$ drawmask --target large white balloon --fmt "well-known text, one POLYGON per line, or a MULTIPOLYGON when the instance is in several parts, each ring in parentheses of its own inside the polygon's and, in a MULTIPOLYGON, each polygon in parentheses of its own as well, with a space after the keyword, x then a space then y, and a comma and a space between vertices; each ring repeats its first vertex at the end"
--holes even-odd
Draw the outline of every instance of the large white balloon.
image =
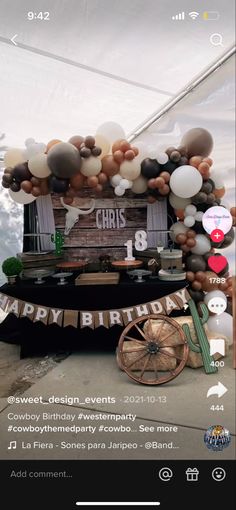
POLYGON ((106 155, 109 153, 110 149, 110 142, 104 136, 100 134, 96 134, 95 139, 95 145, 101 148, 102 152, 99 156, 99 159, 101 159, 106 155))
POLYGON ((185 207, 191 203, 191 199, 189 198, 183 198, 179 197, 172 192, 169 195, 169 201, 171 205, 174 209, 185 209, 185 207))
POLYGON ((12 148, 8 149, 4 156, 4 166, 7 167, 13 167, 21 163, 27 162, 26 161, 26 157, 23 150, 16 148, 12 148))
POLYGON ((171 175, 169 183, 171 189, 173 193, 180 197, 184 198, 188 198, 193 196, 199 192, 202 186, 203 181, 202 177, 200 173, 196 168, 189 165, 184 165, 177 168, 171 175))
POLYGON ((211 244, 209 240, 206 236, 202 234, 198 234, 195 238, 196 244, 193 248, 191 248, 192 253, 200 255, 203 255, 211 250, 211 244))
POLYGON ((173 224, 170 229, 170 237, 172 241, 176 242, 176 238, 178 234, 184 234, 187 232, 188 228, 181 222, 177 222, 173 224))
POLYGON ((28 204, 32 202, 37 199, 33 195, 25 193, 23 190, 17 191, 19 192, 13 192, 10 188, 9 192, 9 196, 16 202, 23 205, 28 204))
POLYGON ((208 321, 207 322, 208 329, 212 332, 220 335, 221 334, 227 337, 230 345, 233 343, 233 317, 229 314, 227 312, 223 312, 222 314, 209 317, 208 321))
POLYGON ((112 122, 106 122, 99 126, 96 132, 96 136, 101 135, 106 138, 107 141, 111 144, 120 139, 125 139, 125 133, 123 129, 118 123, 112 122))
POLYGON ((45 154, 36 154, 38 155, 34 156, 29 160, 28 165, 29 169, 32 174, 33 175, 38 178, 44 178, 48 177, 51 173, 51 171, 48 166, 47 161, 47 155, 45 154))

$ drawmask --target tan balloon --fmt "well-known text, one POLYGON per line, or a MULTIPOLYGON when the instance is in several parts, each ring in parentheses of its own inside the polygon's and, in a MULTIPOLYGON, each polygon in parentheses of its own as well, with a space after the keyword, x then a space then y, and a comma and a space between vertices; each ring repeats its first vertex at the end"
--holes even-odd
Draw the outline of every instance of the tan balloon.
POLYGON ((83 159, 80 171, 85 177, 94 176, 98 175, 101 170, 102 166, 101 160, 96 157, 92 156, 88 157, 90 158, 83 159))
POLYGON ((141 174, 138 178, 133 181, 133 184, 131 190, 136 194, 140 194, 144 193, 147 189, 147 179, 145 179, 141 174))
POLYGON ((48 166, 47 161, 47 155, 45 154, 37 154, 37 155, 33 157, 29 160, 28 165, 30 172, 36 177, 41 179, 44 178, 48 177, 51 173, 51 171, 48 166))
POLYGON ((97 134, 95 137, 95 146, 100 147, 102 150, 101 154, 98 156, 100 160, 101 159, 106 155, 109 153, 110 147, 110 143, 103 135, 97 134))
POLYGON ((123 178, 133 181, 139 177, 141 172, 141 167, 140 162, 136 160, 136 158, 131 161, 129 161, 125 160, 120 166, 120 174, 122 177, 123 178))
POLYGON ((15 148, 12 148, 6 151, 4 158, 4 163, 5 167, 13 167, 17 165, 26 161, 26 157, 24 154, 23 150, 15 148))

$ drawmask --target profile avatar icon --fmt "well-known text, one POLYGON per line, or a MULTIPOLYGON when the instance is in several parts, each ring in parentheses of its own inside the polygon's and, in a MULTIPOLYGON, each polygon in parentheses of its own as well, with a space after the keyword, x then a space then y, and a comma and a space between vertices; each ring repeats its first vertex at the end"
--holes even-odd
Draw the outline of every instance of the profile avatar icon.
POLYGON ((222 451, 224 448, 228 447, 231 441, 231 437, 228 429, 220 425, 211 425, 207 430, 204 435, 204 442, 208 449, 214 451, 222 451))

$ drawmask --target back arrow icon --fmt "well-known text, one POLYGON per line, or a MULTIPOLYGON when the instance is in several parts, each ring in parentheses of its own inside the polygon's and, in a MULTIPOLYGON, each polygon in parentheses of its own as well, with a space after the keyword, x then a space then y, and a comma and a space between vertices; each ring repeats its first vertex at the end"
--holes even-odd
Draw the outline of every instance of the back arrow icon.
POLYGON ((212 395, 218 395, 218 398, 222 397, 228 390, 221 382, 218 382, 218 384, 209 388, 208 392, 207 393, 207 398, 212 395))
POLYGON ((15 34, 11 39, 11 42, 15 45, 17 46, 17 42, 16 44, 15 39, 18 35, 19 34, 15 34))

